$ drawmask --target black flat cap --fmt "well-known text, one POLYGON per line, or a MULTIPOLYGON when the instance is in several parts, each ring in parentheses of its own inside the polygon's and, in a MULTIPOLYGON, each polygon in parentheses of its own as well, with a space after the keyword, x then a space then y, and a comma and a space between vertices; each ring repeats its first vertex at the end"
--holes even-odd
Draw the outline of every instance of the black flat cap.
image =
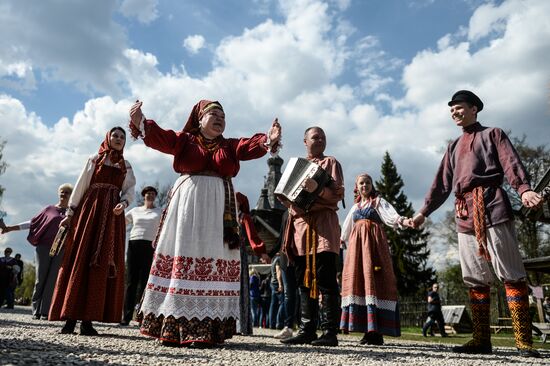
POLYGON ((458 90, 452 97, 451 101, 448 102, 448 106, 451 106, 458 103, 463 102, 469 103, 476 106, 479 113, 483 108, 483 103, 479 97, 472 92, 468 90, 458 90))

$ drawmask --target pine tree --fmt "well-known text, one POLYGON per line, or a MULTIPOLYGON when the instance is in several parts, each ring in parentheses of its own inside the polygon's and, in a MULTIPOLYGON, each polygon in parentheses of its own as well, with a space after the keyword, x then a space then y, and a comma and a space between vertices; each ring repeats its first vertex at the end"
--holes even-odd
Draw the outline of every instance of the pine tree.
MULTIPOLYGON (((384 228, 390 246, 394 270, 397 280, 398 291, 401 296, 423 294, 424 289, 430 285, 435 279, 435 273, 432 268, 427 266, 427 262, 430 252, 426 245, 429 234, 424 228, 417 230, 412 229, 396 230, 386 226, 384 228)), ((375 186, 380 195, 390 203, 400 215, 412 217, 414 211, 407 197, 402 190, 404 183, 387 151, 382 162, 380 180, 375 182, 375 186)))

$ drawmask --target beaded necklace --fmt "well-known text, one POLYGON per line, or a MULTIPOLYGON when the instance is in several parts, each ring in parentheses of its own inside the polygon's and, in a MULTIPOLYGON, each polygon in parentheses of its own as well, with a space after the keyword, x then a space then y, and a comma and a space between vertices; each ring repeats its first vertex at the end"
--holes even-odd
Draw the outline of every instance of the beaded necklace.
POLYGON ((215 152, 219 149, 221 140, 221 136, 211 140, 206 139, 200 132, 196 135, 197 139, 200 146, 211 153, 215 152))

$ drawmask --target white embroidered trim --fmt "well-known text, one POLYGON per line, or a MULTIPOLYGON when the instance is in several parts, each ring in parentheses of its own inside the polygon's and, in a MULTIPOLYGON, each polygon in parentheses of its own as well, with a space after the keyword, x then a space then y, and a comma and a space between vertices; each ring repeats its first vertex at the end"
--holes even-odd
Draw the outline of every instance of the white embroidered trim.
POLYGON ((239 296, 221 297, 194 296, 186 295, 179 295, 146 290, 143 303, 141 309, 144 315, 152 313, 156 316, 163 315, 167 317, 171 315, 177 319, 181 317, 188 319, 196 318, 200 320, 204 319, 208 317, 212 319, 218 318, 221 319, 232 317, 238 320, 240 311, 239 304, 239 296))
POLYGON ((368 296, 364 297, 352 295, 342 298, 341 306, 344 307, 351 305, 351 304, 363 306, 370 305, 374 305, 378 308, 384 309, 386 310, 395 311, 397 306, 397 301, 377 299, 375 296, 368 296))
POLYGON ((234 291, 240 291, 240 282, 210 281, 197 281, 183 280, 172 278, 166 278, 150 275, 149 278, 148 284, 152 284, 158 286, 181 289, 194 290, 216 290, 223 291, 227 290, 234 291))

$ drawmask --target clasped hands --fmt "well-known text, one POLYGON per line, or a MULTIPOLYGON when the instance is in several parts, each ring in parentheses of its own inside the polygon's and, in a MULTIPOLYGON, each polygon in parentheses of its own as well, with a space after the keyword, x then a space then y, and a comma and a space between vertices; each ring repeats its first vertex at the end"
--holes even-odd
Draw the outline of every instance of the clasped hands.
MULTIPOLYGON (((539 194, 530 190, 525 192, 521 196, 521 200, 523 205, 528 208, 534 208, 542 204, 544 198, 539 194)), ((413 218, 408 218, 403 221, 403 226, 414 228, 419 228, 425 221, 426 217, 421 213, 417 213, 413 218)))

